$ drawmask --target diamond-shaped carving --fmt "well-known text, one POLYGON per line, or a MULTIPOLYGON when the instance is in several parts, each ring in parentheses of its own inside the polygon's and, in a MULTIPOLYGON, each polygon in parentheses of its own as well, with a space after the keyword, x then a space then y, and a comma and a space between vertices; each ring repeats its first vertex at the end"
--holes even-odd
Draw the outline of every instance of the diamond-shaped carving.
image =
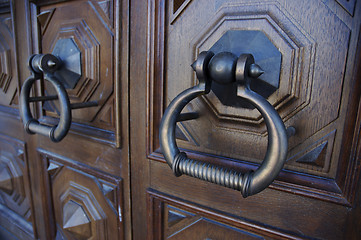
POLYGON ((115 114, 114 110, 115 104, 114 97, 111 97, 104 106, 101 112, 99 112, 98 116, 97 116, 95 121, 99 122, 103 127, 108 126, 108 127, 112 126, 112 123, 114 123, 114 114, 115 114))
POLYGON ((116 185, 110 183, 99 179, 99 181, 101 185, 102 191, 107 200, 109 204, 113 209, 113 210, 116 214, 117 199, 116 192, 116 185))
MULTIPOLYGON (((164 228, 163 232, 165 239, 188 239, 192 236, 198 236, 194 239, 206 239, 204 240, 213 239, 262 239, 257 237, 239 229, 229 226, 222 224, 220 224, 216 221, 206 218, 194 213, 186 211, 177 207, 172 206, 164 203, 165 206, 162 210, 156 209, 153 210, 161 212, 163 210, 165 213, 165 219, 163 220, 165 224, 161 224, 165 227, 164 228)), ((155 230, 159 232, 159 229, 155 230)))
POLYGON ((39 22, 41 27, 41 31, 42 33, 45 32, 46 29, 53 14, 55 10, 56 9, 52 9, 45 11, 41 13, 37 16, 38 22, 39 22))
POLYGON ((61 169, 63 167, 59 165, 52 162, 50 162, 48 167, 47 170, 51 178, 54 178, 61 169))
POLYGON ((67 239, 108 239, 114 232, 119 231, 121 211, 119 196, 119 185, 111 181, 97 178, 82 171, 69 167, 67 163, 51 159, 47 156, 43 159, 49 163, 48 171, 56 171, 56 177, 51 178, 55 219, 59 227, 58 232, 67 239))
POLYGON ((173 14, 170 23, 173 24, 175 22, 178 17, 179 16, 180 16, 182 12, 188 5, 192 0, 173 0, 173 4, 170 5, 173 5, 173 11, 172 9, 173 14))
POLYGON ((91 222, 87 214, 84 210, 82 206, 71 200, 65 204, 63 208, 63 214, 64 212, 63 221, 63 228, 68 231, 70 232, 79 239, 87 239, 92 236, 91 235, 91 222))
POLYGON ((170 210, 168 212, 168 226, 170 226, 170 227, 174 225, 187 217, 183 214, 170 210))
POLYGON ((106 16, 111 20, 112 18, 111 14, 112 16, 113 1, 109 0, 100 0, 98 3, 98 4, 103 11, 106 16))
POLYGON ((191 134, 189 130, 187 129, 185 125, 180 122, 178 122, 175 131, 176 131, 175 134, 176 139, 178 139, 187 142, 192 145, 199 146, 199 145, 195 139, 191 134))
POLYGON ((12 177, 11 173, 9 171, 6 166, 2 165, 0 167, 0 189, 10 195, 11 194, 13 190, 12 177))
POLYGON ((185 0, 173 0, 173 13, 174 13, 180 8, 183 3, 184 5, 185 0))
POLYGON ((26 193, 25 189, 29 187, 28 177, 27 172, 27 163, 26 154, 24 154, 24 146, 22 142, 17 140, 0 134, 0 197, 2 204, 27 220, 31 220, 30 200, 26 193))
POLYGON ((0 162, 1 174, 3 174, 1 177, 1 184, 0 182, 1 187, 0 187, 12 200, 18 204, 20 204, 24 201, 25 197, 25 193, 23 187, 24 182, 23 181, 23 173, 14 156, 8 155, 9 156, 4 155, 0 157, 0 162))
POLYGON ((194 224, 195 222, 199 221, 200 217, 196 215, 186 211, 173 207, 174 206, 167 205, 165 209, 166 215, 166 220, 165 218, 166 224, 165 223, 166 229, 166 234, 169 237, 174 234, 189 226, 194 224))
POLYGON ((325 162, 325 158, 327 147, 327 142, 325 142, 313 149, 309 152, 300 158, 296 160, 296 162, 309 164, 321 167, 323 167, 323 166, 325 162))
POLYGON ((287 161, 287 166, 291 169, 296 166, 296 167, 300 167, 308 169, 318 173, 321 172, 325 173, 329 172, 330 168, 332 152, 332 147, 334 144, 336 131, 332 129, 332 131, 323 136, 319 139, 315 141, 311 141, 311 144, 306 143, 302 148, 297 147, 289 152, 290 157, 287 161))
POLYGON ((182 221, 188 218, 190 218, 194 217, 194 215, 189 213, 189 212, 179 210, 179 209, 173 207, 168 205, 167 208, 167 221, 168 227, 172 227, 182 221))
MULTIPOLYGON (((104 231, 104 221, 105 215, 97 200, 95 198, 91 190, 80 185, 74 182, 69 182, 68 188, 60 197, 63 207, 67 211, 63 211, 63 229, 67 230, 73 234, 78 237, 84 237, 81 235, 85 235, 85 239, 90 237, 95 234, 100 234, 104 231), (78 217, 79 218, 71 218, 72 216, 67 209, 69 207, 76 208, 78 217), (83 233, 84 229, 95 230, 87 233, 87 234, 83 233), (99 228, 103 229, 102 231, 99 231, 99 228), (74 202, 72 203, 69 206, 69 202, 74 202), (70 222, 64 220, 71 220, 70 222), (97 229, 98 227, 98 231, 94 231, 97 229)), ((100 240, 101 236, 99 235, 98 237, 100 240)))

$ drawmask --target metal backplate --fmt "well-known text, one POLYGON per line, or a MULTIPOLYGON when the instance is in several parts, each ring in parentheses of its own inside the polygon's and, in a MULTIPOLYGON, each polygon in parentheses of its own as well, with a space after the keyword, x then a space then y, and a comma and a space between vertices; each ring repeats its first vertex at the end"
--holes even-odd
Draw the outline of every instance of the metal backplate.
POLYGON ((56 56, 61 60, 62 64, 61 67, 53 74, 62 82, 66 89, 72 89, 75 87, 81 76, 81 53, 75 42, 70 37, 65 39, 59 39, 56 43, 52 52, 52 54, 56 56))
MULTIPOLYGON (((262 31, 240 30, 230 30, 225 33, 209 50, 216 54, 220 52, 230 52, 238 56, 241 54, 251 54, 255 57, 255 62, 266 72, 258 78, 251 81, 251 89, 265 98, 267 98, 278 89, 279 84, 282 56, 278 50, 262 31)), ((212 84, 212 90, 222 103, 227 106, 252 108, 254 107, 244 101, 240 100, 236 93, 237 89, 237 85, 236 83, 224 85, 214 82, 212 84)))

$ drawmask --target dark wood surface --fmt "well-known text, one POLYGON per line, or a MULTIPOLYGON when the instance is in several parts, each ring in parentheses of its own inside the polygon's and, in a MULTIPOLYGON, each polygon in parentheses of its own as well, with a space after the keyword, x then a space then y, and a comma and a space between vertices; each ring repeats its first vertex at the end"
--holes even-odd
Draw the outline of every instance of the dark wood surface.
MULTIPOLYGON (((132 186, 137 190, 133 192, 133 206, 138 206, 133 214, 133 225, 148 229, 148 238, 153 239, 167 238, 167 201, 188 204, 191 209, 178 205, 177 210, 199 215, 198 206, 214 213, 214 216, 199 216, 216 222, 242 228, 229 218, 239 219, 256 228, 262 228, 260 236, 274 238, 306 238, 329 239, 357 239, 361 236, 360 227, 358 206, 360 158, 357 154, 359 133, 358 110, 360 102, 360 88, 356 69, 360 68, 357 60, 359 55, 360 6, 357 2, 335 1, 286 1, 254 3, 250 1, 150 1, 137 4, 132 15, 138 27, 131 32, 131 43, 145 48, 137 48, 140 54, 131 56, 130 67, 131 91, 130 105, 138 107, 131 111, 131 128, 132 186), (277 179, 267 190, 243 200, 241 193, 185 176, 176 178, 164 160, 159 147, 158 131, 161 117, 165 108, 178 93, 196 84, 195 75, 190 66, 200 52, 209 49, 229 29, 263 31, 282 54, 282 59, 279 89, 267 99, 276 108, 286 125, 296 127, 296 135, 290 138, 287 164, 277 179), (139 93, 139 89, 145 89, 143 93, 147 98, 141 100, 132 96, 139 93), (139 16, 139 11, 146 11, 148 16, 139 16), (355 220, 353 227, 349 226, 350 219, 355 220), (138 177, 138 171, 142 172, 143 180, 138 177), (140 34, 146 31, 150 34, 146 37, 140 34), (149 191, 149 197, 145 200, 145 191, 149 191), (132 86, 138 87, 132 94, 132 86), (148 206, 148 214, 142 211, 148 206), (147 59, 142 58, 146 51, 147 59), (141 139, 146 134, 146 141, 141 139)), ((200 119, 177 124, 181 133, 177 143, 191 158, 237 169, 243 172, 257 168, 265 153, 267 138, 265 126, 257 111, 228 107, 222 104, 212 92, 205 97, 195 100, 183 110, 200 112, 200 119)), ((182 224, 182 234, 193 234, 194 223, 182 224)), ((201 219, 198 225, 199 235, 191 235, 196 239, 200 239, 207 226, 201 219)), ((143 232, 134 232, 135 239, 141 239, 147 235, 143 232)), ((218 239, 210 231, 208 237, 218 239)))
MULTIPOLYGON (((44 1, 13 0, 0 2, 0 239, 361 239, 361 133, 361 2, 355 0, 305 1, 287 0, 257 2, 245 0, 134 0, 44 1), (282 55, 279 87, 267 100, 275 107, 286 125, 295 127, 297 133, 289 139, 288 159, 283 170, 271 186, 257 195, 244 199, 239 192, 186 176, 175 177, 161 154, 158 134, 160 121, 166 107, 177 94, 198 83, 190 66, 202 50, 207 50, 229 30, 261 31, 282 55), (51 53, 57 40, 71 37, 81 52, 82 75, 77 85, 68 91, 71 102, 100 101, 97 107, 73 111, 73 123, 67 136, 59 143, 53 143, 45 136, 25 134, 19 114, 18 97, 21 86, 30 73, 27 66, 29 56, 38 53, 51 53)), ((267 133, 262 117, 256 110, 224 106, 215 93, 196 99, 184 110, 200 112, 200 119, 178 123, 177 145, 191 158, 236 169, 242 172, 256 169, 264 156, 267 144, 267 133)), ((43 124, 56 124, 58 117, 56 101, 49 107, 40 102, 32 106, 32 112, 43 124)), ((32 91, 33 97, 48 94, 53 90, 49 85, 39 82, 32 91)))
POLYGON ((0 190, 1 212, 0 221, 2 226, 0 236, 12 239, 15 232, 18 237, 25 239, 33 239, 36 234, 34 213, 33 206, 33 199, 31 189, 29 171, 31 167, 30 157, 27 151, 28 146, 24 140, 24 135, 20 121, 18 109, 18 93, 19 87, 18 61, 17 48, 15 43, 16 37, 15 30, 15 16, 11 13, 10 1, 1 3, 1 10, 0 39, 1 51, 0 55, 1 69, 0 79, 1 84, 0 97, 0 145, 1 185, 0 190))
MULTIPOLYGON (((20 1, 9 2, 1 16, 1 43, 7 42, 7 49, 1 47, 1 87, 0 100, 0 128, 1 154, 0 170, 2 182, 1 187, 1 236, 26 239, 131 239, 131 226, 129 169, 128 84, 128 60, 129 44, 128 30, 129 24, 128 1, 20 1), (21 123, 17 103, 18 93, 22 84, 30 74, 27 64, 28 59, 32 54, 43 53, 51 53, 57 41, 68 37, 75 42, 81 53, 82 76, 75 88, 67 91, 72 102, 98 101, 99 105, 95 108, 73 111, 73 120, 71 129, 65 139, 59 143, 53 143, 45 136, 25 134, 21 123)), ((33 115, 45 124, 53 124, 57 122, 57 101, 53 101, 53 108, 48 108, 40 102, 32 106, 33 115)), ((40 96, 53 90, 40 80, 32 91, 33 96, 40 96)))

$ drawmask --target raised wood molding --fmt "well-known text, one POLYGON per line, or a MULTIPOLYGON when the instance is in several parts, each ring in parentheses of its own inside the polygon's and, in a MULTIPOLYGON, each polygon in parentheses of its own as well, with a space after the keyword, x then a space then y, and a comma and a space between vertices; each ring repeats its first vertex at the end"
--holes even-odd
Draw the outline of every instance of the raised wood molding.
MULTIPOLYGON (((125 105, 122 100, 127 94, 121 91, 127 84, 127 74, 120 72, 127 68, 127 51, 120 46, 127 46, 127 41, 118 44, 117 40, 126 36, 127 32, 121 25, 122 18, 121 11, 122 2, 118 0, 100 1, 93 0, 89 1, 68 2, 64 1, 60 3, 39 1, 32 3, 31 17, 34 28, 34 40, 33 48, 35 53, 51 53, 58 39, 65 38, 72 38, 80 50, 82 59, 82 76, 74 89, 67 90, 71 102, 77 102, 98 101, 100 106, 72 111, 73 123, 70 132, 85 136, 90 139, 117 147, 121 146, 122 135, 121 130, 121 114, 125 105), (66 8, 78 8, 83 9, 75 16, 71 16, 71 11, 67 11, 66 8), (88 11, 89 15, 79 14, 88 11), (122 60, 122 64, 117 63, 122 60)), ((48 124, 53 124, 57 122, 57 104, 55 103, 50 110, 37 112, 41 122, 48 124)), ((42 86, 37 84, 37 95, 44 94, 44 89, 49 95, 52 91, 47 84, 42 86)), ((41 104, 38 109, 42 109, 41 104)))
POLYGON ((340 155, 339 170, 336 179, 338 185, 340 185, 344 192, 346 199, 348 199, 350 203, 354 203, 357 193, 359 178, 360 180, 361 170, 360 166, 361 164, 361 80, 361 26, 360 26, 356 51, 356 55, 353 66, 352 75, 352 90, 350 94, 350 100, 346 110, 348 113, 348 121, 346 122, 343 134, 343 143, 340 155))
MULTIPOLYGON (((360 174, 359 171, 351 170, 359 160, 355 157, 351 157, 346 160, 338 157, 340 152, 335 152, 335 144, 341 140, 346 143, 351 142, 347 139, 350 135, 341 137, 337 129, 343 129, 343 124, 335 123, 340 121, 339 112, 341 101, 341 90, 337 93, 340 97, 337 111, 333 113, 334 117, 312 134, 306 137, 301 142, 299 137, 290 140, 289 160, 280 175, 270 188, 301 195, 346 206, 352 206, 355 194, 354 187, 360 174), (302 162, 314 149, 323 145, 321 159, 314 159, 320 166, 308 162, 302 162), (346 168, 349 174, 346 179, 346 168)), ((165 65, 167 53, 167 29, 172 12, 164 0, 148 1, 149 24, 148 43, 149 57, 147 63, 147 84, 148 88, 147 109, 147 155, 149 159, 165 163, 159 147, 158 135, 160 122, 163 112, 169 99, 165 99, 166 71, 165 65)), ((310 69, 303 74, 299 72, 294 76, 302 76, 305 80, 303 86, 301 80, 297 80, 295 86, 299 84, 308 89, 313 84, 311 80, 314 76, 312 72, 315 65, 315 55, 317 51, 317 41, 297 25, 279 4, 265 4, 277 15, 285 14, 282 20, 287 22, 277 22, 278 25, 286 24, 289 29, 295 29, 300 32, 291 38, 301 50, 299 54, 304 58, 309 50, 306 67, 310 69)), ((238 159, 206 153, 197 152, 197 145, 192 141, 181 139, 177 142, 189 156, 195 159, 237 169, 243 172, 257 168, 257 161, 248 158, 238 159)), ((281 114, 285 114, 284 119, 290 118, 299 111, 309 105, 309 97, 301 95, 307 92, 300 89, 291 91, 288 98, 294 94, 294 100, 291 105, 275 103, 280 104, 281 114), (292 105, 291 109, 295 109, 286 114, 284 109, 292 105), (301 108, 293 106, 299 100, 301 108)), ((338 24, 343 30, 342 39, 349 43, 351 29, 337 17, 338 24)), ((355 118, 345 118, 345 126, 353 125, 355 118)), ((340 57, 345 68, 347 61, 346 56, 343 52, 340 57)), ((355 98, 349 100, 350 105, 358 104, 360 100, 355 98)), ((190 8, 183 9, 190 1, 185 1, 178 10, 185 11, 190 8)), ((341 69, 340 80, 345 81, 345 69, 341 69)), ((217 16, 225 18, 225 13, 220 10, 217 16)), ((355 96, 356 89, 352 89, 350 96, 355 96)), ((189 133, 188 139, 197 139, 189 133)), ((350 82, 356 82, 356 79, 346 79, 350 82)), ((264 6, 260 6, 255 9, 267 8, 264 6)), ((287 37, 288 33, 281 36, 287 37)), ((251 6, 245 4, 246 8, 251 6)))
POLYGON ((33 226, 19 215, 18 215, 11 210, 4 206, 0 204, 0 238, 5 239, 19 239, 19 238, 23 240, 32 240, 36 237, 34 237, 33 226), (6 236, 3 235, 6 234, 6 236))
POLYGON ((107 174, 82 164, 52 153, 43 149, 38 149, 39 156, 43 162, 45 169, 43 170, 48 172, 44 179, 44 186, 49 190, 49 195, 43 197, 50 199, 55 209, 49 213, 58 227, 55 234, 62 237, 88 238, 93 237, 97 239, 107 239, 111 236, 117 236, 117 239, 124 239, 123 200, 123 182, 121 178, 107 174))
POLYGON ((356 0, 334 0, 338 3, 352 16, 354 15, 354 11, 356 3, 356 0))
MULTIPOLYGON (((280 230, 262 225, 243 219, 236 218, 217 211, 212 210, 201 206, 190 203, 181 199, 166 195, 151 189, 147 190, 148 212, 148 239, 160 240, 161 239, 173 239, 171 235, 172 235, 167 226, 169 226, 168 214, 167 210, 168 206, 176 208, 183 212, 185 219, 187 215, 191 215, 195 219, 185 222, 182 227, 177 230, 180 232, 186 230, 189 226, 200 220, 210 220, 229 228, 227 234, 229 237, 223 236, 229 240, 231 235, 234 239, 240 239, 240 237, 247 239, 269 238, 274 239, 299 239, 303 237, 296 235, 280 231, 280 230), (235 234, 237 238, 234 237, 235 234)), ((199 235, 204 233, 199 229, 199 235)), ((217 228, 217 225, 212 226, 217 228)), ((209 234, 212 234, 211 230, 209 234)))
POLYGON ((171 3, 173 6, 169 8, 170 10, 171 20, 170 22, 172 25, 181 14, 182 12, 188 5, 192 0, 172 0, 171 3))
MULTIPOLYGON (((22 234, 26 234, 28 239, 35 237, 34 223, 34 213, 32 197, 30 190, 30 184, 28 160, 25 143, 15 138, 0 134, 0 150, 1 154, 0 159, 0 173, 1 177, 0 186, 0 204, 3 212, 2 216, 8 215, 12 222, 21 222, 18 224, 24 225, 24 229, 20 235, 16 232, 12 233, 21 237, 22 234)), ((8 224, 3 224, 10 228, 8 230, 12 231, 12 226, 8 224)))
POLYGON ((15 49, 14 45, 15 43, 15 39, 13 29, 13 21, 12 16, 10 13, 10 8, 5 11, 0 11, 0 105, 16 109, 16 112, 11 109, 4 109, 6 112, 18 114, 17 107, 18 109, 18 94, 19 84, 17 68, 17 58, 15 49))

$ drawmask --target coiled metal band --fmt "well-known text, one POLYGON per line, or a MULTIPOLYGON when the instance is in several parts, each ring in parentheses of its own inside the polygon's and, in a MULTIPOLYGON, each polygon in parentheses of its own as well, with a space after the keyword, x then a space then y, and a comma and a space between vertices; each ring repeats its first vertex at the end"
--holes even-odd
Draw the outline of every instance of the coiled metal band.
POLYGON ((183 151, 177 155, 173 164, 176 177, 184 174, 206 181, 240 191, 244 197, 248 197, 250 182, 253 171, 250 171, 245 174, 240 173, 233 170, 191 159, 189 159, 185 153, 183 151))

